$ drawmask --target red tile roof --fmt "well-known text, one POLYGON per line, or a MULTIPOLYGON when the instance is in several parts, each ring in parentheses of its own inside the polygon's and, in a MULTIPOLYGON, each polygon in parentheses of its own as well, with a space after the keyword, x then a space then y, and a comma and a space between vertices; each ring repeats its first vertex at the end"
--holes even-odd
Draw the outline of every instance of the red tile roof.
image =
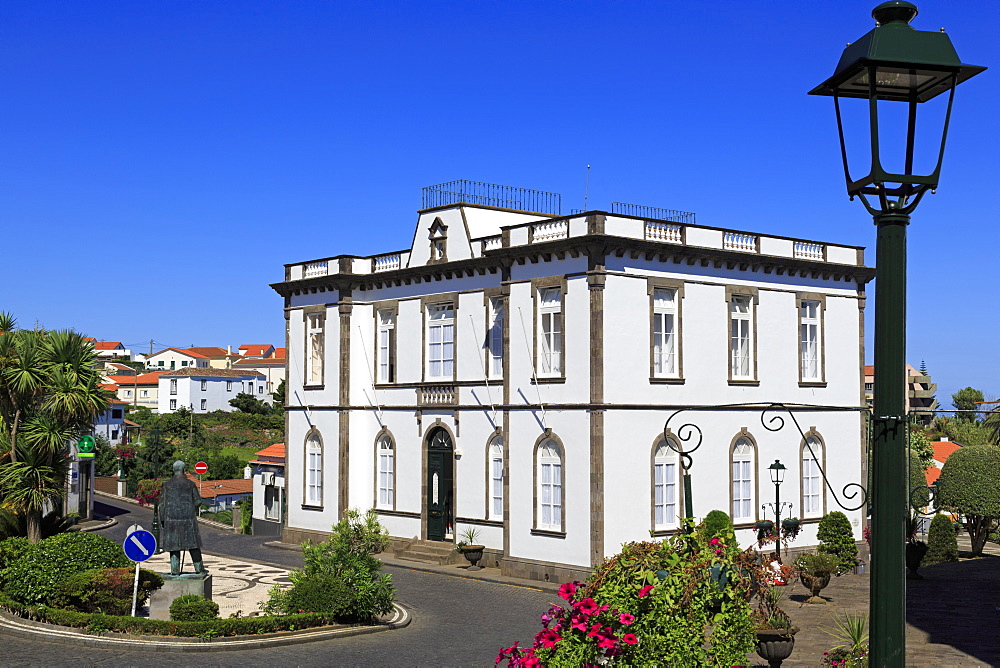
POLYGON ((219 347, 209 346, 205 347, 191 347, 185 350, 204 357, 213 358, 224 358, 229 354, 226 350, 219 347))
POLYGON ((274 347, 269 344, 249 344, 240 346, 238 350, 245 351, 244 355, 263 355, 270 349, 274 347))
POLYGON ((169 377, 201 377, 205 378, 212 377, 239 378, 260 378, 265 377, 261 373, 250 370, 245 370, 223 369, 207 367, 202 368, 187 367, 179 369, 165 372, 162 376, 169 377))
POLYGON ((118 385, 112 383, 110 384, 102 384, 98 387, 102 390, 114 392, 118 390, 118 385))
POLYGON ((124 348, 123 344, 120 342, 95 342, 94 346, 96 350, 114 350, 120 348, 118 347, 124 348))
POLYGON ((281 443, 271 445, 256 453, 256 463, 284 463, 286 452, 285 445, 281 443))
POLYGON ((873 376, 874 374, 874 365, 865 365, 864 368, 864 375, 869 376, 873 376))
POLYGON ((128 365, 122 364, 120 363, 108 362, 107 365, 117 369, 122 370, 134 371, 134 368, 128 365))
MULTIPOLYGON (((200 493, 202 498, 207 499, 213 499, 217 496, 231 494, 250 494, 253 490, 253 479, 229 479, 227 480, 205 480, 200 483, 200 493)), ((199 485, 199 481, 196 475, 188 473, 185 475, 197 485, 199 485)))
POLYGON ((146 373, 136 375, 108 375, 109 380, 119 385, 127 386, 142 385, 157 385, 159 377, 165 372, 157 371, 146 373))
POLYGON ((934 485, 940 476, 941 471, 942 470, 934 466, 932 466, 927 469, 926 473, 926 477, 928 486, 934 485))
POLYGON ((931 446, 934 452, 934 459, 942 464, 946 462, 949 456, 956 450, 963 446, 959 444, 951 441, 936 441, 931 443, 931 446))
POLYGON ((287 353, 287 348, 276 348, 275 349, 271 357, 273 359, 282 359, 282 360, 286 359, 287 353))

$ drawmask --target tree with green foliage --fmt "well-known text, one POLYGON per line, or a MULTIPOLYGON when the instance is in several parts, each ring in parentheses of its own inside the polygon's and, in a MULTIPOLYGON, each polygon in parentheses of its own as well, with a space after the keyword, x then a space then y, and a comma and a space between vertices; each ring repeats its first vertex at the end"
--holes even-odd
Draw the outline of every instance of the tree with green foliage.
POLYGON ((127 476, 130 487, 134 489, 140 480, 160 478, 171 475, 171 466, 174 460, 174 447, 166 441, 159 429, 153 428, 143 438, 142 444, 138 447, 127 476))
POLYGON ((272 411, 271 407, 263 401, 255 397, 251 394, 240 392, 235 398, 228 401, 230 405, 243 413, 265 415, 270 415, 272 411))
POLYGON ((68 444, 92 429, 95 417, 108 409, 111 395, 100 389, 101 373, 95 368, 96 357, 92 343, 76 332, 17 329, 16 321, 10 314, 0 312, 0 491, 8 508, 25 515, 29 540, 34 543, 41 539, 41 515, 64 495, 68 444))
POLYGON ((287 391, 286 382, 284 378, 277 387, 275 391, 271 394, 273 402, 272 407, 274 412, 282 414, 284 413, 284 408, 286 404, 286 395, 287 391))
POLYGON ((97 476, 115 476, 118 472, 120 462, 116 448, 112 445, 104 435, 97 433, 94 437, 96 445, 94 464, 94 471, 97 476))
POLYGON ((727 513, 717 509, 709 512, 705 517, 700 527, 707 539, 721 535, 726 532, 733 532, 733 525, 731 519, 727 513))
POLYGON ((918 512, 922 511, 930 502, 930 489, 928 488, 926 474, 927 467, 919 459, 916 453, 911 451, 909 457, 908 469, 909 477, 908 498, 911 509, 918 512))
MULTIPOLYGON (((969 387, 960 390, 952 395, 952 403, 956 410, 965 411, 977 411, 981 409, 978 404, 984 401, 983 393, 979 390, 969 387)), ((974 413, 961 413, 957 416, 962 419, 973 420, 978 416, 974 413)))
POLYGON ((955 528, 954 524, 949 516, 942 514, 937 514, 932 521, 928 535, 928 550, 922 562, 921 566, 927 566, 939 563, 958 561, 958 549, 955 528))
POLYGON ((921 465, 925 469, 933 464, 934 460, 934 452, 926 433, 921 427, 913 427, 910 432, 910 437, 909 446, 910 450, 918 459, 921 465))
POLYGON ((970 537, 973 555, 981 556, 992 525, 1000 518, 1000 487, 996 481, 996 472, 1000 470, 1000 447, 990 446, 968 446, 960 448, 951 454, 943 467, 937 483, 939 507, 961 514, 964 519, 964 526, 970 537))
POLYGON ((5 592, 19 602, 29 604, 48 604, 51 598, 57 595, 59 583, 73 574, 87 570, 101 568, 122 568, 132 565, 124 554, 120 545, 104 536, 86 532, 70 532, 43 539, 22 554, 9 570, 5 592))
POLYGON ((823 516, 819 522, 817 536, 820 542, 816 551, 832 555, 836 558, 838 565, 836 573, 840 575, 852 571, 858 562, 858 550, 850 521, 846 515, 839 511, 832 511, 823 516))

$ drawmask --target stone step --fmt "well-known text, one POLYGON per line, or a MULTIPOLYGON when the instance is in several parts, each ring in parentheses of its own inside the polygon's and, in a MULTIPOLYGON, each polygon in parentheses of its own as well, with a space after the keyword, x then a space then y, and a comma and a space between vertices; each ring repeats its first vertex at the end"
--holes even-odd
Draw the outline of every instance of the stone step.
POLYGON ((396 556, 397 559, 407 561, 427 564, 432 565, 446 565, 448 562, 441 557, 434 555, 426 555, 411 553, 401 553, 396 556))

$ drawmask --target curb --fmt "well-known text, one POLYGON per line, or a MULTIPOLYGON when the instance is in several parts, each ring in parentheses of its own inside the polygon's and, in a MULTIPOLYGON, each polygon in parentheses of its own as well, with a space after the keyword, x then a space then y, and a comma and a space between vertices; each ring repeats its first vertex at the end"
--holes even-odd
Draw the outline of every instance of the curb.
POLYGON ((114 518, 107 518, 101 523, 96 525, 84 526, 77 525, 77 531, 86 532, 98 531, 115 526, 119 522, 114 518))
POLYGON ((148 651, 161 652, 198 652, 261 649, 396 630, 408 626, 412 619, 408 611, 397 603, 393 603, 394 611, 390 617, 381 621, 378 625, 315 629, 277 633, 260 636, 223 637, 211 639, 189 638, 171 638, 163 636, 137 636, 111 633, 92 635, 82 629, 60 626, 27 620, 13 615, 5 611, 0 611, 0 629, 13 636, 30 639, 41 639, 49 641, 70 641, 75 645, 92 647, 141 648, 148 651))

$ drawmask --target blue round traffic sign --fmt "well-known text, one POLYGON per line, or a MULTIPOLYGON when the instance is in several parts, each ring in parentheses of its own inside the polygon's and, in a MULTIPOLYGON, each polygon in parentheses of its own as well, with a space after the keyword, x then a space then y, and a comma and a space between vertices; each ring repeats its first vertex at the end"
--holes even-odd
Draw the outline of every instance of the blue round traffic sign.
POLYGON ((151 532, 143 530, 139 530, 131 533, 126 537, 123 546, 124 551, 127 557, 134 562, 143 562, 149 559, 156 552, 156 539, 151 532))

